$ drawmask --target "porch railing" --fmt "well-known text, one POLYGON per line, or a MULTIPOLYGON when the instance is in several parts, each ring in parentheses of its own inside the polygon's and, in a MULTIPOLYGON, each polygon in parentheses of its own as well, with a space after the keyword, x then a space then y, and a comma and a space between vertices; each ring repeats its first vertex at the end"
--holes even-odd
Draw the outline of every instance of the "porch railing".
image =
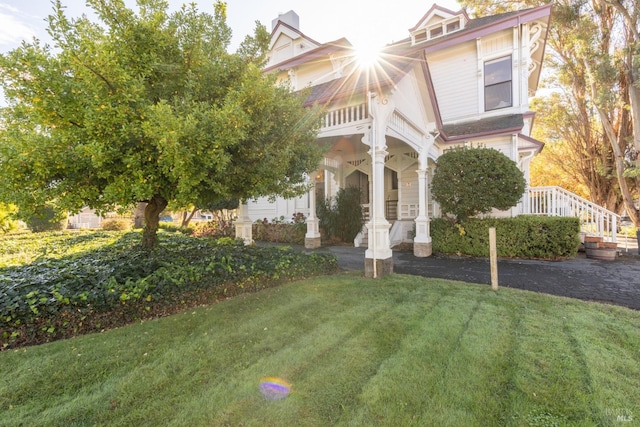
POLYGON ((360 104, 354 105, 332 110, 327 111, 321 121, 321 129, 328 129, 334 127, 341 126, 367 120, 369 116, 366 102, 360 104))
POLYGON ((415 219, 418 215, 419 209, 419 205, 416 203, 400 203, 400 212, 399 219, 415 219))
POLYGON ((619 215, 562 188, 555 186, 548 187, 530 187, 522 200, 520 212, 524 214, 555 216, 571 216, 578 217, 581 222, 581 231, 602 237, 616 243, 617 228, 620 220, 619 215))

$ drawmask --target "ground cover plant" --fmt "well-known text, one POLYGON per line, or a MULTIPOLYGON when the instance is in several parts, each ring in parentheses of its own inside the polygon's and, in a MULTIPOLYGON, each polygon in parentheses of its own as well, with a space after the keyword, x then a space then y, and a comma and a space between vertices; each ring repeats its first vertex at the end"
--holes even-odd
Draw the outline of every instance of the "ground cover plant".
POLYGON ((101 232, 68 232, 10 235, 0 241, 0 349, 34 344, 124 325, 133 321, 171 314, 191 306, 210 302, 245 292, 251 292, 288 280, 333 272, 338 268, 335 257, 325 254, 306 254, 281 247, 248 247, 231 238, 215 239, 190 237, 180 233, 160 233, 160 245, 151 252, 139 246, 140 232, 101 232))
POLYGON ((640 353, 640 313, 633 310, 503 288, 495 293, 485 286, 399 275, 369 281, 353 274, 316 277, 240 296, 169 317, 62 341, 0 353, 0 412, 3 426, 141 425, 192 426, 317 426, 340 425, 363 426, 585 426, 632 425, 640 418, 640 353), (265 399, 259 390, 261 377, 276 376, 292 384, 287 398, 273 401, 265 399))

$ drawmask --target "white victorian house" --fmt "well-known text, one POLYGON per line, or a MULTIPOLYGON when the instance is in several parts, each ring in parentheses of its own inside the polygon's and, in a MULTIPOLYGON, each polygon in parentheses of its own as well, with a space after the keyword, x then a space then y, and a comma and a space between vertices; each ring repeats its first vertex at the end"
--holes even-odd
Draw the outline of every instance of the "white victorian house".
MULTIPOLYGON (((535 114, 530 110, 528 101, 538 88, 551 10, 550 5, 471 20, 464 11, 455 12, 435 5, 408 31, 407 39, 385 46, 376 65, 366 68, 357 62, 353 46, 345 38, 321 44, 301 32, 298 16, 292 10, 273 21, 269 59, 265 72, 276 73, 281 80, 288 80, 294 89, 312 88, 307 103, 320 103, 327 109, 316 141, 331 148, 311 180, 316 188, 303 197, 289 200, 258 199, 240 207, 236 235, 251 243, 251 222, 262 218, 290 217, 298 211, 307 215, 307 248, 319 247, 320 239, 315 211, 316 197, 333 197, 339 188, 358 186, 367 197, 364 203, 367 214, 366 231, 356 238, 355 245, 367 245, 365 256, 365 274, 370 277, 393 271, 391 246, 404 241, 413 241, 415 256, 431 256, 430 218, 440 215, 430 196, 429 184, 438 156, 455 145, 472 144, 498 149, 518 164, 528 182, 530 161, 544 145, 530 136, 535 114)), ((497 214, 512 216, 531 209, 526 197, 521 205, 497 214)))

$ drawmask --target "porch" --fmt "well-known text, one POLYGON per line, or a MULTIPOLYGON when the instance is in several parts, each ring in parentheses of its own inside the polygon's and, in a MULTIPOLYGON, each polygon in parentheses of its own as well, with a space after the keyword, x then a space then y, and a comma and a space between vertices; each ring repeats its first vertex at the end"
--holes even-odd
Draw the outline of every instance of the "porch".
MULTIPOLYGON (((600 237, 609 242, 617 242, 617 234, 621 220, 619 215, 560 187, 554 186, 547 187, 531 187, 527 189, 521 203, 517 207, 518 214, 525 215, 576 217, 580 219, 581 231, 586 235, 600 237)), ((413 222, 417 216, 418 205, 414 203, 399 202, 395 200, 386 200, 386 217, 392 224, 390 231, 390 239, 392 246, 411 240, 408 234, 413 228, 413 222)), ((366 230, 353 241, 355 246, 366 246, 366 230)), ((434 212, 435 204, 429 199, 428 208, 429 219, 439 216, 434 212)))

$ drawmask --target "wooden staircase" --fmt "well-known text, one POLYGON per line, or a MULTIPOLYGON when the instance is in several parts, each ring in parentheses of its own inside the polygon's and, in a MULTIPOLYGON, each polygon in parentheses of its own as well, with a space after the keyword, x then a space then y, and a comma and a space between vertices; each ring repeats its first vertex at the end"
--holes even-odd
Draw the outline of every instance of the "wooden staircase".
POLYGON ((606 209, 560 187, 553 186, 549 187, 529 187, 519 206, 521 214, 552 216, 568 216, 579 217, 581 224, 581 230, 589 235, 594 235, 611 242, 616 242, 617 227, 620 222, 620 216, 613 212, 606 209))

